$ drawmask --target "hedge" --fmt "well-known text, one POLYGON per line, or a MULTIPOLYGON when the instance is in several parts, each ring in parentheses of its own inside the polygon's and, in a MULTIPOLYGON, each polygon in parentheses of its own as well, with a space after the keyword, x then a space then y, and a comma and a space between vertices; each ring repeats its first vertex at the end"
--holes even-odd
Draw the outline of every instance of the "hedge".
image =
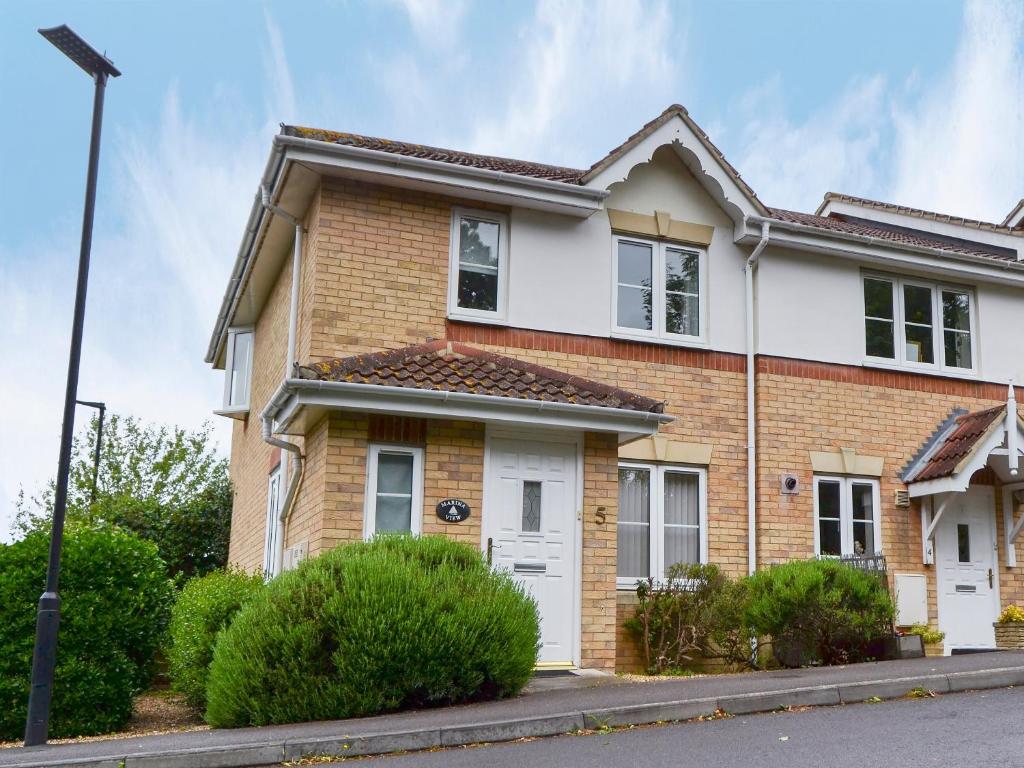
POLYGON ((179 595, 172 610, 170 625, 171 644, 168 650, 169 671, 174 689, 183 694, 190 705, 200 710, 205 708, 207 675, 213 656, 214 643, 218 635, 230 622, 244 604, 254 596, 263 585, 263 578, 259 573, 250 575, 238 570, 216 571, 188 581, 179 595))
POLYGON ((218 728, 365 716, 386 711, 509 696, 520 691, 532 674, 538 649, 539 623, 535 604, 509 575, 492 571, 473 547, 440 537, 388 536, 337 548, 272 581, 245 605, 216 643, 207 685, 207 722, 218 728))
MULTIPOLYGON (((60 588, 62 604, 50 724, 51 738, 107 733, 123 728, 132 713, 132 697, 148 686, 153 673, 153 659, 164 638, 174 591, 155 545, 120 529, 70 526, 64 534, 60 588)), ((35 532, 12 544, 0 545, 0 740, 22 738, 29 690, 38 598, 45 586, 49 539, 47 532, 35 532)))

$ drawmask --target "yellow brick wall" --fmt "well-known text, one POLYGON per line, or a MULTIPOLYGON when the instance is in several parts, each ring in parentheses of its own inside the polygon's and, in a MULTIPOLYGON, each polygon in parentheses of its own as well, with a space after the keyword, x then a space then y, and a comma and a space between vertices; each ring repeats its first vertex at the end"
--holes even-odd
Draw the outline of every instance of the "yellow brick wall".
POLYGON ((616 435, 586 433, 584 441, 584 461, 582 525, 582 618, 581 637, 582 663, 583 667, 611 670, 615 668, 616 603, 616 524, 618 505, 618 449, 616 435))

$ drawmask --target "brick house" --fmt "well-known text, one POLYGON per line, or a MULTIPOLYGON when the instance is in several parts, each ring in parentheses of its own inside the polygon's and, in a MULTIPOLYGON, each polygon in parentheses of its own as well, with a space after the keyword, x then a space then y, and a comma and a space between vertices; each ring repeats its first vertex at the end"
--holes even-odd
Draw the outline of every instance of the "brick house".
POLYGON ((223 415, 235 419, 231 455, 235 491, 230 560, 273 575, 338 544, 388 529, 447 535, 481 548, 527 583, 539 602, 542 620, 541 664, 611 669, 635 665, 635 650, 621 628, 637 580, 679 561, 716 562, 735 575, 791 558, 882 552, 886 557, 903 624, 924 621, 947 631, 947 650, 992 647, 992 623, 1001 605, 1024 601, 1016 541, 1022 526, 1021 426, 1008 382, 1024 380, 1024 205, 998 225, 829 193, 814 215, 766 207, 682 107, 672 106, 589 169, 579 170, 287 125, 276 136, 209 346, 207 362, 226 371, 223 415))

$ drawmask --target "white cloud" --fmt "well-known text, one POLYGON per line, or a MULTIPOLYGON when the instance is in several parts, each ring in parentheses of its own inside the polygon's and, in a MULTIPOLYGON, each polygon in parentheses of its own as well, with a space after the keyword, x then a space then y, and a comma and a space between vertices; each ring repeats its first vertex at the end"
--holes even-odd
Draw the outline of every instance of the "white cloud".
MULTIPOLYGON (((104 152, 113 158, 100 182, 102 189, 91 268, 79 392, 81 399, 105 400, 111 411, 193 428, 211 420, 222 451, 229 445, 230 423, 211 414, 219 404, 222 380, 202 360, 273 130, 273 121, 246 114, 228 90, 215 89, 208 102, 183 110, 173 84, 166 93, 157 130, 125 129, 109 131, 104 152)), ((24 252, 0 254, 0 306, 5 306, 5 323, 0 326, 0 346, 11 352, 0 357, 0 374, 5 402, 18 405, 7 410, 0 471, 0 538, 6 534, 19 486, 30 494, 55 474, 78 249, 78 219, 71 217, 26 246, 24 252), (14 446, 9 435, 31 436, 14 446)), ((268 17, 268 108, 273 116, 295 113, 294 94, 279 35, 268 17)), ((77 422, 83 425, 92 413, 79 408, 77 422)))
POLYGON ((893 150, 894 174, 890 190, 891 198, 905 204, 972 217, 1000 221, 1024 193, 1024 6, 1018 2, 974 1, 965 7, 963 32, 950 73, 926 89, 916 103, 894 105, 892 121, 896 133, 893 150))
POLYGON ((574 0, 538 1, 533 18, 519 31, 515 57, 505 67, 509 79, 496 89, 503 95, 495 110, 474 111, 475 128, 470 143, 476 150, 527 158, 554 158, 561 162, 588 165, 596 160, 580 136, 604 133, 593 124, 606 123, 631 132, 637 128, 638 115, 648 120, 677 99, 679 61, 673 58, 685 51, 685 26, 673 17, 666 2, 619 2, 612 0, 585 3, 574 0), (632 127, 626 128, 619 116, 623 116, 632 127))
POLYGON ((394 0, 402 8, 407 16, 413 31, 422 46, 440 50, 450 49, 459 36, 467 7, 465 0, 394 0))
POLYGON ((745 126, 736 134, 716 137, 732 149, 737 166, 763 199, 772 205, 813 211, 826 191, 844 192, 942 212, 1000 221, 1024 192, 1024 39, 1024 7, 1017 3, 976 0, 966 5, 960 41, 948 71, 925 82, 914 72, 898 87, 870 72, 846 86, 836 98, 800 122, 787 118, 783 84, 776 78, 751 91, 736 107, 729 124, 745 126))

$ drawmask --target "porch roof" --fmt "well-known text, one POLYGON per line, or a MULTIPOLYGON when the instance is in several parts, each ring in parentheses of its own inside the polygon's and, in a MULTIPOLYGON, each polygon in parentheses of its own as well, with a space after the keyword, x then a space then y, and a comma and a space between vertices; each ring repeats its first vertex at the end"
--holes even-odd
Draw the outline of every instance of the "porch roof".
POLYGON ((395 350, 333 359, 296 367, 295 377, 285 380, 264 411, 263 417, 275 420, 278 433, 302 434, 328 411, 340 409, 384 414, 482 421, 508 426, 550 427, 575 430, 617 433, 621 442, 657 433, 660 425, 675 420, 664 412, 664 402, 604 383, 450 341, 435 341, 395 350))
POLYGON ((1019 446, 1024 446, 1024 422, 1019 418, 1012 387, 1007 404, 978 411, 955 410, 935 431, 904 470, 902 477, 914 497, 944 492, 965 491, 972 475, 981 467, 990 466, 1004 482, 1019 479, 1020 453, 1019 446))
POLYGON ((477 349, 458 342, 434 341, 392 351, 332 359, 300 368, 300 378, 474 394, 633 410, 660 414, 664 412, 664 402, 612 386, 527 362, 477 349))

